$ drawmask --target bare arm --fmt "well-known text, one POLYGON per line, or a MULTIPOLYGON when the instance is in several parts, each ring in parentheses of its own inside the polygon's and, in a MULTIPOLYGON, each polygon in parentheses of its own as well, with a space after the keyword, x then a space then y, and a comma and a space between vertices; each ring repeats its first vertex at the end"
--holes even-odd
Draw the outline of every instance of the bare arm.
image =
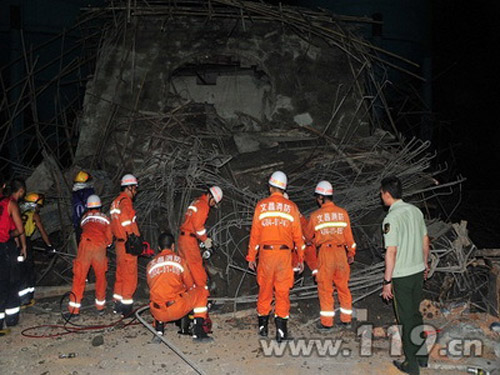
MULTIPOLYGON (((392 278, 396 260, 397 248, 396 246, 388 246, 386 251, 385 260, 385 268, 384 279, 388 281, 393 279, 392 278)), ((392 283, 383 286, 382 297, 387 300, 391 299, 393 298, 392 289, 392 283)))
POLYGON ((424 262, 425 268, 424 275, 424 279, 427 279, 427 277, 429 269, 428 263, 430 250, 430 243, 429 236, 427 235, 425 235, 423 239, 423 246, 424 262))
POLYGON ((36 225, 45 244, 50 247, 52 246, 48 235, 41 220, 41 218, 39 214, 35 212, 33 216, 34 221, 36 225))

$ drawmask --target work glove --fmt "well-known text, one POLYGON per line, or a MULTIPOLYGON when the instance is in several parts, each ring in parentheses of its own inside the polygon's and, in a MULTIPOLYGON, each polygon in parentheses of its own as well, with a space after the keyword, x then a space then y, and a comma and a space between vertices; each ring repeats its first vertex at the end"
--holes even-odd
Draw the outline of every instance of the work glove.
POLYGON ((211 238, 207 238, 203 243, 205 248, 207 249, 211 249, 212 247, 212 240, 211 238))

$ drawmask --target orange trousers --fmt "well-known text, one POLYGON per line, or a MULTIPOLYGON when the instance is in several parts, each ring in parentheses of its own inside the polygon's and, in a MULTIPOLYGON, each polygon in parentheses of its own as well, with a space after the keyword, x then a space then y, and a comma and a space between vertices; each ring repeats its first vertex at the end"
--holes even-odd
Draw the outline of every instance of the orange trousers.
POLYGON ((273 293, 275 298, 275 315, 282 318, 288 318, 290 309, 289 290, 293 286, 294 276, 292 265, 292 254, 290 250, 280 250, 276 249, 270 250, 265 250, 261 247, 259 254, 259 261, 257 269, 257 282, 259 286, 259 290, 257 304, 257 311, 259 316, 269 315, 271 311, 271 305, 273 298, 273 293))
MULTIPOLYGON (((305 263, 311 271, 315 270, 317 267, 317 261, 316 248, 313 246, 306 246, 306 248, 304 252, 304 259, 305 263)), ((293 268, 297 266, 298 260, 298 256, 296 251, 292 251, 292 266, 293 268)))
POLYGON ((318 272, 316 277, 320 306, 320 318, 322 325, 329 327, 334 325, 334 299, 333 295, 334 289, 333 284, 337 291, 340 307, 340 320, 346 323, 352 321, 352 297, 348 285, 350 274, 350 267, 347 261, 347 256, 344 246, 340 246, 333 244, 323 244, 319 250, 318 259, 318 272))
POLYGON ((150 310, 153 316, 157 321, 164 322, 169 322, 178 320, 187 315, 190 311, 194 310, 194 317, 200 317, 206 319, 207 315, 207 305, 208 291, 202 287, 197 287, 179 295, 179 296, 172 301, 150 301, 150 310))
POLYGON ((188 235, 180 235, 178 242, 179 249, 179 253, 186 261, 191 272, 195 285, 201 287, 205 288, 207 285, 207 281, 208 279, 207 274, 203 265, 203 261, 197 239, 188 235))
POLYGON ((106 272, 108 268, 108 261, 106 255, 106 247, 97 247, 90 242, 82 241, 79 246, 77 256, 73 262, 73 277, 72 292, 70 296, 70 302, 68 308, 71 314, 78 314, 80 310, 81 301, 83 297, 87 276, 91 266, 94 271, 96 279, 95 296, 95 305, 98 310, 103 310, 105 307, 107 281, 106 278, 106 272))
POLYGON ((137 268, 137 256, 126 253, 125 242, 119 241, 115 241, 116 261, 116 268, 114 290, 113 297, 115 301, 120 301, 124 304, 133 304, 133 296, 136 290, 138 273, 137 268))

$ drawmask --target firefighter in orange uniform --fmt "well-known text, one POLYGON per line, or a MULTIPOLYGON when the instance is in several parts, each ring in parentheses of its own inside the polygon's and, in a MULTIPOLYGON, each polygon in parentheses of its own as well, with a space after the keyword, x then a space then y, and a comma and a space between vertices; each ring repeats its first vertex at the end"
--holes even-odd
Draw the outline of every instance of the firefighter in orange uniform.
POLYGON ((139 230, 136 220, 136 214, 133 205, 133 200, 137 194, 138 183, 136 177, 130 174, 125 174, 121 180, 121 192, 117 198, 112 202, 110 209, 112 233, 115 239, 116 263, 116 268, 114 290, 113 296, 114 302, 114 313, 120 313, 124 316, 129 315, 133 309, 133 298, 137 285, 137 255, 127 253, 126 248, 126 243, 131 235, 140 236, 139 230))
POLYGON ((95 305, 99 315, 103 314, 105 310, 107 281, 106 280, 106 272, 108 268, 108 261, 106 255, 106 249, 112 242, 111 224, 109 219, 104 213, 99 212, 102 206, 100 198, 96 195, 92 195, 87 198, 86 207, 87 211, 82 217, 80 225, 82 229, 77 256, 73 263, 73 284, 68 307, 69 312, 68 317, 72 318, 79 315, 86 280, 90 267, 92 267, 96 278, 95 297, 95 305))
MULTIPOLYGON (((306 241, 306 247, 304 253, 304 260, 306 264, 310 270, 312 275, 314 276, 318 273, 317 267, 317 263, 316 248, 308 241, 306 241)), ((306 216, 300 213, 300 219, 301 227, 303 234, 304 238, 309 238, 306 234, 308 229, 308 220, 306 216)), ((296 272, 300 270, 296 266, 298 263, 298 256, 297 251, 294 251, 292 255, 292 265, 295 267, 294 270, 296 272)))
POLYGON ((207 316, 207 302, 208 292, 204 287, 200 287, 195 285, 189 269, 184 259, 175 253, 175 247, 173 235, 162 233, 159 238, 159 245, 160 253, 156 255, 154 259, 150 261, 147 267, 147 280, 150 290, 150 310, 155 320, 155 327, 159 335, 164 335, 164 323, 179 320, 193 310, 194 319, 193 338, 197 340, 211 340, 212 338, 208 336, 203 327, 203 323, 207 316))
POLYGON ((212 186, 206 194, 204 194, 189 205, 186 211, 184 221, 180 227, 179 246, 179 253, 187 262, 191 271, 195 284, 208 290, 207 283, 207 275, 204 267, 199 245, 197 241, 201 241, 206 249, 210 250, 212 247, 212 239, 207 236, 207 231, 205 227, 205 223, 209 214, 211 207, 216 207, 218 203, 222 200, 223 194, 222 190, 217 186, 212 186))
POLYGON ((320 322, 318 326, 319 330, 328 330, 333 327, 335 315, 333 293, 333 283, 337 290, 340 306, 340 321, 348 328, 352 319, 352 297, 348 285, 350 274, 350 266, 353 262, 356 248, 351 229, 349 216, 346 210, 335 205, 332 200, 333 186, 327 181, 320 181, 316 187, 315 192, 316 201, 320 208, 313 212, 310 217, 308 230, 305 236, 313 236, 309 238, 318 250, 318 271, 316 276, 320 306, 320 322))
POLYGON ((248 254, 246 258, 249 263, 249 268, 253 270, 257 269, 257 279, 259 290, 257 305, 259 332, 261 336, 268 336, 268 324, 274 290, 275 298, 275 312, 276 338, 278 342, 288 339, 287 324, 290 309, 289 290, 293 286, 294 276, 292 261, 292 250, 297 247, 299 273, 303 271, 304 243, 300 224, 299 211, 294 203, 282 196, 287 186, 287 177, 282 171, 275 171, 269 179, 269 186, 270 196, 258 202, 255 209, 250 236, 248 254), (259 253, 259 261, 257 267, 256 258, 259 253))

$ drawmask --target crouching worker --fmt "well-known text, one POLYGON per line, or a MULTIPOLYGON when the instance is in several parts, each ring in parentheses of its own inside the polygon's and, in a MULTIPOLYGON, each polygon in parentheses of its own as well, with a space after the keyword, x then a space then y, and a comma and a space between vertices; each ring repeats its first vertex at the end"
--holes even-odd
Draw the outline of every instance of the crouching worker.
POLYGON ((159 252, 147 267, 147 280, 150 290, 150 310, 155 320, 155 327, 158 334, 163 335, 165 323, 176 321, 184 317, 191 312, 194 317, 193 338, 200 341, 211 341, 204 328, 204 322, 207 316, 207 306, 208 290, 201 286, 196 286, 185 260, 175 253, 174 237, 167 233, 162 233, 158 239, 159 252))
POLYGON ((87 211, 83 216, 80 225, 82 230, 81 237, 76 258, 73 263, 73 282, 69 305, 68 304, 69 314, 66 316, 78 316, 80 311, 81 301, 83 297, 87 275, 91 266, 94 270, 96 280, 95 293, 95 305, 98 315, 105 313, 106 293, 107 282, 106 279, 106 273, 108 266, 108 262, 106 254, 106 249, 112 242, 112 235, 110 223, 110 219, 99 210, 102 206, 100 198, 96 195, 92 195, 87 198, 86 207, 87 211))

